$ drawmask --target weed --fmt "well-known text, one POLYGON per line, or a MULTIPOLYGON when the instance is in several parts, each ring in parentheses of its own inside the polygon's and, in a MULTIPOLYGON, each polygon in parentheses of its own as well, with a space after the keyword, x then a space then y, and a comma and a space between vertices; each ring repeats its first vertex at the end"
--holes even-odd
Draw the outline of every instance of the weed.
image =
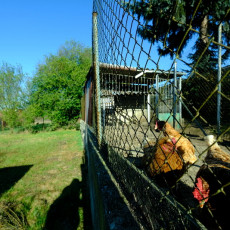
POLYGON ((20 210, 19 212, 18 208, 18 204, 14 203, 9 203, 11 202, 5 203, 1 202, 0 205, 0 229, 3 230, 24 230, 28 229, 29 225, 25 214, 20 210))

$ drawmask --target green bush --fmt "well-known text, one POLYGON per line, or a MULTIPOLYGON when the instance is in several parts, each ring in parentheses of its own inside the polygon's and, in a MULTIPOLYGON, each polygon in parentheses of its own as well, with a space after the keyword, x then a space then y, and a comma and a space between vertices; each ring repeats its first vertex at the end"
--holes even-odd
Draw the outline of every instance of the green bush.
POLYGON ((31 125, 26 128, 26 130, 27 130, 32 133, 37 133, 43 131, 51 131, 50 128, 51 124, 37 124, 35 125, 31 125))

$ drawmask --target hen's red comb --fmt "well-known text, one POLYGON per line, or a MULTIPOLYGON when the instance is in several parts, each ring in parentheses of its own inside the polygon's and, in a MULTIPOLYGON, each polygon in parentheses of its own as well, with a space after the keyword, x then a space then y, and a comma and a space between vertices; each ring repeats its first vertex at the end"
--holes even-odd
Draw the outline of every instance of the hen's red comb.
POLYGON ((174 145, 177 143, 177 140, 173 137, 171 140, 174 145))
POLYGON ((197 178, 196 188, 195 188, 193 192, 194 198, 195 198, 200 202, 205 201, 203 202, 207 202, 208 201, 209 193, 210 190, 208 189, 209 190, 205 190, 203 187, 202 179, 201 178, 197 178))

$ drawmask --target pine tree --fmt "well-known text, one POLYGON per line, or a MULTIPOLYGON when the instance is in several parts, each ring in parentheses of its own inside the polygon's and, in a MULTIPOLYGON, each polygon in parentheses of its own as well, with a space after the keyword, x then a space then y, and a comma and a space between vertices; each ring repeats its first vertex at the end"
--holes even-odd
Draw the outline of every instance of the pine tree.
MULTIPOLYGON (((185 0, 159 0, 135 1, 135 0, 125 4, 125 9, 131 12, 138 17, 139 20, 142 19, 144 25, 138 29, 139 35, 153 43, 156 42, 161 42, 164 44, 164 48, 159 48, 159 54, 166 55, 170 54, 173 58, 175 51, 179 56, 183 50, 195 34, 192 30, 187 30, 190 28, 199 31, 199 38, 196 45, 197 50, 205 47, 212 36, 217 40, 218 27, 221 22, 223 23, 223 43, 228 46, 230 45, 230 0, 202 0, 204 1, 193 0, 189 1, 185 0)), ((229 58, 230 51, 227 49, 223 55, 224 60, 225 59, 229 58)), ((213 47, 209 47, 209 51, 213 49, 213 47)), ((194 60, 196 55, 195 53, 194 60)))

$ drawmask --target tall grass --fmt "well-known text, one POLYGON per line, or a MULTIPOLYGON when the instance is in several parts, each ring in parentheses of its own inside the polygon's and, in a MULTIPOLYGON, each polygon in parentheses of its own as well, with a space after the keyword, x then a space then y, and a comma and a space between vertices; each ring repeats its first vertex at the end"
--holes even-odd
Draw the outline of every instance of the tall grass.
POLYGON ((71 130, 59 130, 51 132, 40 132, 36 134, 26 133, 20 133, 0 132, 0 224, 0 229, 76 229, 90 229, 90 219, 85 177, 86 172, 83 157, 83 147, 80 132, 71 130))

